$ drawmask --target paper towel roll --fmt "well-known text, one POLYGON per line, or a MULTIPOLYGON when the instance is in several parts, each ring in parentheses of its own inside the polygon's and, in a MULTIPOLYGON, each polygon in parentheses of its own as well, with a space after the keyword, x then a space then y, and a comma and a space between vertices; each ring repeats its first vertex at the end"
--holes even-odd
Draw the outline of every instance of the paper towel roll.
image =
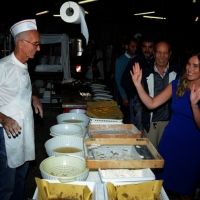
POLYGON ((85 15, 84 9, 76 3, 71 1, 68 1, 63 4, 60 9, 60 15, 63 21, 70 23, 79 24, 80 22, 81 26, 81 33, 85 36, 86 40, 86 45, 88 42, 89 35, 87 25, 84 17, 85 15))

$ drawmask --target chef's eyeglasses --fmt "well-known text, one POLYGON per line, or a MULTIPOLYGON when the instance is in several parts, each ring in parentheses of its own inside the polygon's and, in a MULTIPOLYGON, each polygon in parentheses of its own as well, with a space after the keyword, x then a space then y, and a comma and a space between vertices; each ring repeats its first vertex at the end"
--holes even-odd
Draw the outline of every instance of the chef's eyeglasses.
POLYGON ((36 47, 40 46, 39 47, 41 46, 41 43, 37 42, 33 43, 28 41, 24 39, 21 39, 35 46, 36 47))

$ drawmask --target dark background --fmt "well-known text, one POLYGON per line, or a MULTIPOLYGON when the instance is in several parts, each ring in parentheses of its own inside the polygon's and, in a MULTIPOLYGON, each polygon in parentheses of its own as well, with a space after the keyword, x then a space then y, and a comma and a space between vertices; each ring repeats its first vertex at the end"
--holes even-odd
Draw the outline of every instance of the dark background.
MULTIPOLYGON (((90 13, 85 15, 86 22, 89 30, 90 39, 99 44, 111 44, 116 42, 119 38, 121 32, 125 31, 131 34, 139 33, 153 35, 158 39, 165 39, 174 44, 174 48, 179 51, 187 42, 192 43, 199 44, 199 38, 200 28, 199 30, 200 21, 195 22, 196 16, 200 15, 200 2, 193 3, 193 0, 186 0, 184 1, 178 0, 123 0, 125 1, 118 0, 101 0, 85 4, 81 4, 81 6, 90 13), (156 13, 150 15, 157 16, 166 17, 166 20, 154 20, 145 19, 141 16, 134 16, 134 13, 142 12, 146 12, 148 11, 155 11, 156 13)), ((59 17, 53 17, 53 14, 60 14, 60 7, 67 1, 59 0, 53 0, 43 1, 36 0, 34 1, 7 1, 1 2, 0 13, 0 31, 3 32, 9 31, 10 27, 15 23, 21 20, 31 18, 35 18, 37 23, 39 32, 42 33, 64 33, 68 34, 70 38, 76 38, 80 37, 80 24, 70 24, 65 22, 59 17), (44 10, 49 10, 49 13, 37 16, 34 13, 43 11, 44 10)))

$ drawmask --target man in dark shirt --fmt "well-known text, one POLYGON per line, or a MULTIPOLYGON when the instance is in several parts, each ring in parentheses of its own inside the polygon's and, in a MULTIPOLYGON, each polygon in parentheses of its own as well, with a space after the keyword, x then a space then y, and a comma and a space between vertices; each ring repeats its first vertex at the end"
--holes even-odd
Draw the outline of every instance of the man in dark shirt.
MULTIPOLYGON (((152 97, 157 95, 173 80, 178 78, 182 75, 183 69, 179 64, 173 64, 169 61, 171 54, 171 49, 170 44, 164 41, 156 43, 154 50, 155 63, 151 64, 148 68, 143 68, 142 73, 142 83, 147 93, 152 97)), ((171 100, 170 100, 164 104, 153 110, 147 109, 141 102, 137 95, 136 96, 134 106, 134 110, 136 110, 135 120, 134 123, 139 130, 144 133, 144 137, 148 138, 153 145, 157 149, 164 130, 171 116, 171 100)))
POLYGON ((144 37, 146 38, 142 38, 141 43, 141 50, 142 54, 140 54, 137 56, 131 59, 127 65, 122 75, 121 81, 121 85, 124 89, 125 90, 130 102, 130 123, 134 123, 134 112, 133 108, 134 100, 136 92, 135 88, 130 75, 130 70, 132 70, 132 67, 136 62, 139 63, 141 68, 149 67, 152 63, 154 63, 153 49, 154 47, 154 41, 153 39, 149 37, 144 37))

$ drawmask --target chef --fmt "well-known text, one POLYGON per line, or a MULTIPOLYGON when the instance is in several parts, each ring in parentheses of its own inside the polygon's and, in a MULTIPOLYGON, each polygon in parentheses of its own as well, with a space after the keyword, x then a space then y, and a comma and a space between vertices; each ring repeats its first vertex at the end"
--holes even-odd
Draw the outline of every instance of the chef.
POLYGON ((33 19, 27 19, 19 22, 13 25, 10 30, 14 38, 15 47, 14 52, 0 60, 0 135, 0 200, 7 200, 12 199, 21 200, 25 198, 23 197, 24 191, 25 177, 28 171, 29 161, 34 160, 35 158, 34 128, 32 105, 36 113, 43 117, 42 105, 37 97, 32 95, 32 88, 28 71, 27 61, 35 56, 36 52, 40 50, 40 37, 37 30, 36 21, 33 19))

